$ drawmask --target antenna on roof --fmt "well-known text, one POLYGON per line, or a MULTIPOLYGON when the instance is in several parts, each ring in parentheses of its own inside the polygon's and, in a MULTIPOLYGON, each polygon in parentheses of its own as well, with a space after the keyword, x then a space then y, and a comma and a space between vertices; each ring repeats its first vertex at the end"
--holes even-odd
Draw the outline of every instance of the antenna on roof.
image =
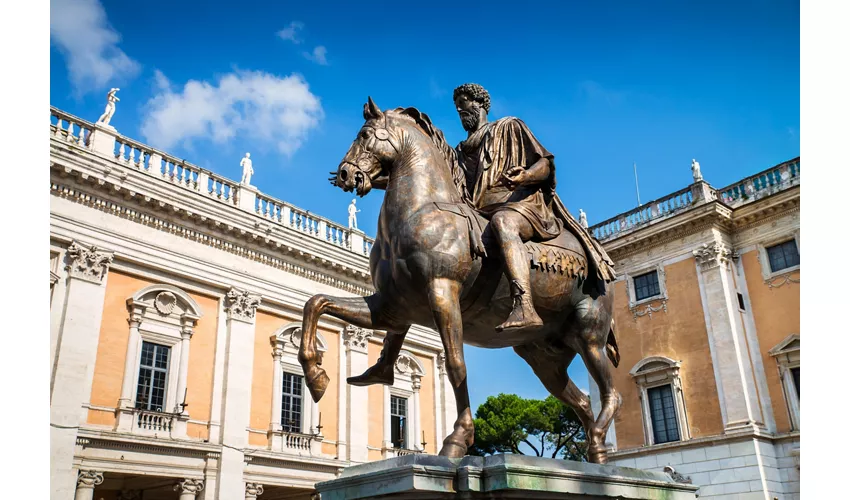
POLYGON ((635 177, 636 189, 637 198, 638 206, 641 206, 640 198, 639 193, 639 188, 637 171, 636 166, 636 162, 633 162, 634 173, 635 177))

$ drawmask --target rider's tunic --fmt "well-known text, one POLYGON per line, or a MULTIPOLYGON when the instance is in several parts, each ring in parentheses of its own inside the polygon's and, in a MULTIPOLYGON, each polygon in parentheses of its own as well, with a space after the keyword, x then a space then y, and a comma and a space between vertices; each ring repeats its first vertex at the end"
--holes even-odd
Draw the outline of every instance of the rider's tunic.
POLYGON ((545 241, 558 236, 563 228, 562 221, 555 217, 552 204, 555 197, 555 175, 554 156, 537 139, 522 121, 513 117, 506 117, 493 122, 489 122, 456 147, 458 158, 466 174, 466 185, 471 187, 471 196, 474 206, 487 218, 500 211, 509 210, 520 214, 533 226, 536 240, 545 241), (501 184, 500 178, 504 172, 515 166, 528 168, 542 158, 548 158, 550 163, 550 175, 544 182, 530 186, 521 186, 513 191, 501 184))

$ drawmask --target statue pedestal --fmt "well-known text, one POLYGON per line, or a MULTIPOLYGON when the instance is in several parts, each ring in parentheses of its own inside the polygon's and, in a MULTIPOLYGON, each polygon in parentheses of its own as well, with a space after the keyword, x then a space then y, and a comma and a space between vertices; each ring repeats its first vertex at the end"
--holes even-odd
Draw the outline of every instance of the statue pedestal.
POLYGON ((636 499, 694 500, 698 486, 678 483, 664 473, 644 471, 637 469, 516 455, 499 455, 487 457, 465 457, 461 459, 450 459, 440 456, 417 454, 347 467, 337 479, 315 484, 322 500, 336 500, 379 499, 383 500, 454 499, 490 499, 501 498, 563 500, 568 499, 636 499))
POLYGON ((239 183, 239 188, 238 205, 240 209, 253 213, 256 213, 256 204, 258 191, 256 187, 248 184, 239 183))
POLYGON ((106 125, 99 122, 94 124, 94 128, 88 140, 88 144, 91 150, 95 152, 109 157, 114 159, 116 155, 115 150, 115 146, 116 138, 118 134, 116 129, 110 125, 106 125))

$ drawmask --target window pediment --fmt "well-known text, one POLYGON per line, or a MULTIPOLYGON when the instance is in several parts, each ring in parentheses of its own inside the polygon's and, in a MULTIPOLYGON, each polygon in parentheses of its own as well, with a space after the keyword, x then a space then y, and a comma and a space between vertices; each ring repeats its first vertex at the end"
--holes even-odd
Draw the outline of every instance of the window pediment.
POLYGON ((795 352, 799 353, 800 349, 800 338, 799 334, 791 334, 769 351, 770 355, 774 357, 784 354, 789 354, 795 352))

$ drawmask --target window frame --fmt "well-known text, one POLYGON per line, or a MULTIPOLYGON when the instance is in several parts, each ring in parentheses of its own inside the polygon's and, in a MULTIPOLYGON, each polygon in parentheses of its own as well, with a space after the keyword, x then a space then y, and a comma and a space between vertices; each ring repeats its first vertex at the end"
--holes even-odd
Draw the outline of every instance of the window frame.
MULTIPOLYGON (((649 423, 652 434, 652 440, 653 444, 663 444, 677 442, 681 442, 681 435, 679 431, 680 424, 676 406, 675 395, 675 389, 672 382, 652 386, 646 388, 647 398, 647 405, 650 422, 649 423), (664 388, 669 388, 671 401, 673 406, 673 415, 675 422, 676 439, 672 439, 661 442, 657 441, 656 422, 653 416, 652 401, 651 394, 656 391, 664 388)), ((666 421, 666 417, 663 413, 663 398, 662 400, 662 419, 666 421)), ((669 436, 672 429, 666 431, 669 436)))
MULTIPOLYGON (((142 322, 138 329, 139 333, 139 341, 137 345, 134 361, 133 371, 135 383, 137 384, 141 368, 142 345, 146 342, 161 345, 170 349, 166 379, 166 391, 164 401, 163 413, 173 413, 178 403, 176 394, 177 389, 179 366, 182 344, 182 339, 179 332, 165 327, 147 322, 142 322)), ((137 393, 136 384, 132 393, 132 407, 138 411, 154 411, 137 409, 137 393)))
MULTIPOLYGON (((394 449, 411 449, 410 442, 411 416, 410 418, 412 398, 401 395, 393 394, 391 390, 390 399, 390 408, 389 413, 391 432, 391 437, 392 435, 392 420, 395 416, 392 411, 392 403, 393 399, 399 400, 404 402, 404 424, 402 429, 401 446, 396 446, 395 442, 392 444, 394 449)), ((392 442, 392 436, 389 440, 392 442)))
POLYGON ((303 373, 296 373, 295 371, 284 366, 282 370, 280 402, 281 408, 281 419, 280 423, 283 433, 297 433, 308 434, 305 430, 305 416, 308 412, 306 409, 305 398, 304 396, 307 389, 303 373), (283 402, 287 395, 295 398, 295 395, 284 392, 284 382, 287 376, 300 378, 300 394, 297 396, 300 401, 299 422, 294 431, 291 427, 287 429, 287 424, 284 424, 284 417, 283 402))
POLYGON ((671 441, 667 443, 690 441, 691 437, 687 412, 683 393, 682 382, 680 374, 681 362, 662 356, 650 356, 638 362, 629 372, 638 386, 645 441, 647 446, 666 443, 656 443, 654 435, 648 391, 651 389, 670 384, 673 397, 674 408, 679 436, 679 441, 671 441))
POLYGON ((779 276, 790 274, 800 270, 800 264, 782 269, 777 271, 773 271, 770 262, 769 255, 767 249, 787 242, 794 241, 799 256, 801 257, 801 253, 799 231, 796 231, 792 234, 786 233, 780 236, 757 243, 759 261, 762 272, 763 279, 767 281, 779 276))
POLYGON ((800 338, 799 334, 791 334, 769 351, 770 356, 774 358, 776 362, 781 386, 782 386, 786 409, 792 431, 800 431, 800 395, 797 389, 791 369, 800 368, 800 338))
POLYGON ((668 299, 668 295, 666 287, 666 274, 665 269, 662 263, 646 266, 623 274, 629 299, 629 307, 634 313, 634 309, 641 305, 656 301, 662 301, 666 302, 668 299), (638 300, 636 297, 636 287, 634 281, 635 278, 651 273, 655 271, 657 276, 659 289, 659 294, 648 297, 638 300))
MULTIPOLYGON (((141 345, 139 356, 139 365, 136 375, 135 393, 133 399, 134 409, 141 411, 169 413, 168 409, 169 381, 170 383, 169 370, 173 355, 173 347, 162 344, 148 341, 143 339, 141 345), (154 366, 150 366, 152 373, 157 372, 163 372, 165 378, 163 390, 164 392, 162 409, 158 410, 150 408, 150 402, 147 403, 148 408, 139 408, 139 380, 141 376, 141 370, 148 367, 142 366, 141 360, 141 356, 144 350, 145 343, 149 344, 154 346, 154 361, 156 356, 157 348, 163 348, 168 350, 168 357, 165 368, 158 368, 154 366)), ((153 380, 151 376, 151 384, 148 388, 148 394, 152 390, 153 380)))

